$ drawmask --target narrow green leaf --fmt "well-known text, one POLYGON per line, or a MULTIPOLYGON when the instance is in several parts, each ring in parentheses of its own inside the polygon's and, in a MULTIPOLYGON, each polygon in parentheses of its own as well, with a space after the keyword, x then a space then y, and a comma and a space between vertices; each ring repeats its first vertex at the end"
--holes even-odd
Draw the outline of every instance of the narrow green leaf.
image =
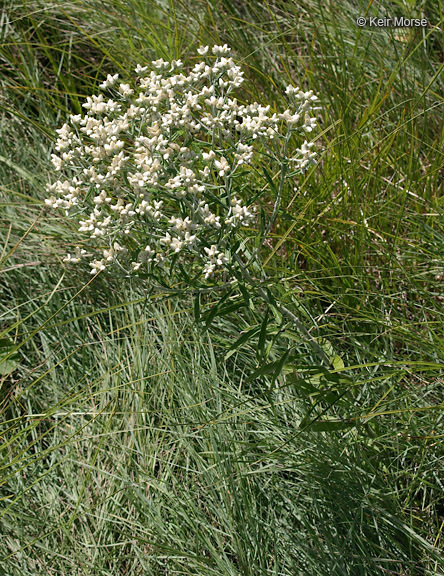
POLYGON ((307 420, 303 419, 299 426, 302 429, 306 430, 308 429, 315 432, 334 432, 343 430, 357 426, 357 421, 333 419, 324 418, 326 419, 319 419, 307 422, 307 420))
POLYGON ((236 350, 244 344, 249 340, 256 334, 259 332, 260 328, 259 326, 255 326, 247 331, 241 335, 229 349, 228 353, 225 356, 225 361, 234 354, 236 350))

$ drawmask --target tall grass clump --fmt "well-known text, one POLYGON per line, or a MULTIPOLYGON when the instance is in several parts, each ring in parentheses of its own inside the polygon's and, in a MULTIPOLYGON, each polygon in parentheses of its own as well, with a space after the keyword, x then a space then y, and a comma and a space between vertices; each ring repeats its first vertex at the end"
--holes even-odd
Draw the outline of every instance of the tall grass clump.
MULTIPOLYGON (((443 251, 442 8, 439 2, 381 3, 297 1, 233 2, 46 1, 3 2, 0 13, 0 239, 0 403, 1 409, 0 572, 10 575, 58 574, 310 574, 315 575, 444 574, 442 479, 443 251), (71 115, 85 115, 83 105, 108 75, 120 74, 119 83, 131 84, 134 69, 156 60, 194 62, 199 46, 228 44, 245 81, 235 89, 239 105, 270 106, 269 117, 287 108, 287 84, 320 96, 315 144, 319 162, 279 190, 281 167, 264 154, 256 165, 243 167, 257 196, 244 187, 236 196, 245 208, 258 207, 246 225, 231 231, 234 248, 206 279, 201 256, 180 268, 176 253, 159 272, 155 291, 152 265, 129 240, 128 269, 113 273, 63 261, 79 247, 91 249, 75 218, 48 210, 46 184, 58 180, 50 156, 58 153, 56 132, 71 115), (427 17, 430 26, 421 30, 359 29, 354 22, 361 15, 427 17)), ((206 203, 216 219, 226 209, 215 200, 206 203)), ((222 163, 210 185, 220 186, 226 172, 222 163)), ((216 242, 201 235, 203 255, 216 242)), ((95 250, 111 249, 94 238, 95 250)), ((181 199, 171 197, 169 207, 180 206, 181 199)))

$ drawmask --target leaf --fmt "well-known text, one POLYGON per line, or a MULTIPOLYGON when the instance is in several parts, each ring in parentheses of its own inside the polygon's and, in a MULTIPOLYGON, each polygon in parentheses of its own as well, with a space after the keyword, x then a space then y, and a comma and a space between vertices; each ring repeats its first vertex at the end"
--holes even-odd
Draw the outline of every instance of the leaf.
POLYGON ((256 369, 248 378, 245 383, 247 383, 258 378, 267 374, 272 374, 272 382, 276 379, 282 371, 283 368, 290 354, 291 350, 287 350, 280 359, 267 364, 265 364, 256 369))
POLYGON ((14 352, 15 346, 11 340, 7 338, 0 338, 0 375, 4 376, 8 375, 16 369, 20 363, 20 355, 16 352, 14 352))
POLYGON ((0 376, 6 376, 13 372, 20 364, 20 358, 18 354, 15 354, 6 359, 2 359, 0 356, 0 376))
POLYGON ((293 381, 296 392, 303 397, 315 399, 318 401, 326 402, 331 405, 338 403, 336 402, 348 403, 350 400, 349 396, 353 381, 336 373, 332 373, 322 367, 318 367, 315 371, 311 370, 302 374, 295 374, 293 381))
POLYGON ((207 330, 212 322, 215 318, 227 315, 244 307, 245 307, 245 303, 243 300, 228 305, 222 308, 222 303, 231 295, 231 291, 224 296, 221 299, 208 313, 205 318, 205 330, 207 330))
POLYGON ((264 167, 263 170, 266 179, 272 191, 273 191, 275 195, 276 197, 278 192, 276 186, 273 181, 272 178, 268 172, 264 167))
POLYGON ((315 432, 333 432, 347 429, 353 427, 357 426, 357 421, 346 420, 342 420, 334 418, 330 418, 318 419, 312 421, 308 421, 305 417, 300 423, 299 428, 306 430, 308 429, 315 432))
POLYGON ((301 378, 297 378, 294 382, 295 387, 297 393, 304 397, 309 397, 318 396, 320 393, 318 389, 311 382, 309 378, 307 379, 301 378))
POLYGON ((269 309, 267 308, 261 327, 259 337, 257 349, 257 359, 260 360, 265 357, 265 346, 267 334, 267 330, 269 313, 269 309))
POLYGON ((241 292, 245 302, 247 306, 250 306, 251 302, 251 299, 247 289, 246 288, 241 282, 239 285, 240 292, 241 292))
POLYGON ((333 366, 335 370, 343 370, 345 367, 343 360, 338 355, 334 355, 331 360, 333 366))
POLYGON ((241 335, 229 349, 228 353, 225 356, 225 361, 234 354, 236 350, 246 342, 258 332, 259 332, 260 328, 259 326, 255 326, 241 335))

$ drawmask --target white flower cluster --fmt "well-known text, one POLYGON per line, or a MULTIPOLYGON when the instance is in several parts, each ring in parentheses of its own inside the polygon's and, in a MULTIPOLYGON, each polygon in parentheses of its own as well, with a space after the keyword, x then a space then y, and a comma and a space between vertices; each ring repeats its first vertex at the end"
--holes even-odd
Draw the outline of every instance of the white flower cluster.
POLYGON ((293 134, 311 133, 317 121, 310 114, 317 98, 311 93, 290 86, 285 90, 292 107, 279 114, 271 112, 271 107, 255 103, 241 104, 232 94, 243 83, 243 72, 230 55, 230 49, 226 46, 200 47, 198 53, 204 58, 186 72, 180 60, 166 61, 159 59, 146 66, 138 65, 135 71, 138 76, 133 84, 119 84, 118 74, 108 76, 100 86, 108 95, 92 95, 83 105, 86 115, 70 115, 70 122, 60 127, 52 161, 61 178, 46 187, 50 195, 45 201, 48 206, 62 210, 78 222, 80 231, 89 235, 85 246, 64 259, 68 262, 77 262, 85 257, 90 259, 91 273, 96 273, 115 263, 128 272, 150 272, 154 266, 163 268, 180 253, 182 265, 190 272, 204 275, 208 279, 230 262, 230 240, 237 229, 250 225, 255 218, 255 209, 240 199, 261 175, 261 170, 255 170, 265 158, 292 163, 295 172, 303 172, 316 160, 312 144, 305 140, 291 155, 288 151, 293 134))

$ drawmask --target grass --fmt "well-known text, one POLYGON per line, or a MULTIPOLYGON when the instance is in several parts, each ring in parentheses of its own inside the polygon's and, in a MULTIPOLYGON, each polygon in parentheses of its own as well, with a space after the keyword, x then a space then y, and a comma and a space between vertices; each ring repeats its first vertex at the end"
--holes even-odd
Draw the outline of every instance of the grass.
MULTIPOLYGON (((444 575, 443 544, 443 247, 443 7, 441 2, 342 3, 270 1, 142 2, 137 0, 33 2, 4 2, 0 19, 1 144, 0 149, 0 287, 1 448, 0 519, 0 572, 8 576, 46 574, 334 575, 444 575), (61 259, 77 241, 74 227, 42 210, 55 130, 110 71, 126 76, 137 63, 160 57, 190 57, 200 43, 228 42, 247 69, 248 84, 242 96, 282 106, 281 88, 289 81, 314 89, 322 101, 321 163, 284 198, 283 211, 262 252, 270 289, 321 343, 331 362, 322 366, 297 330, 261 302, 233 295, 229 302, 241 306, 235 314, 216 315, 207 330, 195 322, 192 298, 159 294, 148 298, 145 285, 100 276, 92 281, 86 270, 65 268, 61 259), (431 24, 425 30, 359 29, 353 20, 364 13, 375 15, 426 16, 431 24)), ((208 315, 218 295, 202 296, 200 314, 208 315)))

